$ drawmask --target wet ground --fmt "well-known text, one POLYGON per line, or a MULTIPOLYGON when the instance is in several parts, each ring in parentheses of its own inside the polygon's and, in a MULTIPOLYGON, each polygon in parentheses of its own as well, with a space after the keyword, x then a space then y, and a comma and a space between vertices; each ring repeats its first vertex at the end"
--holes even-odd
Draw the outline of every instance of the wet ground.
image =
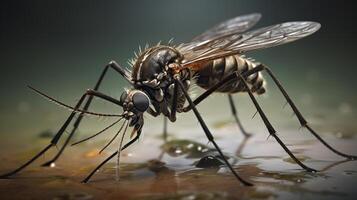
MULTIPOLYGON (((357 161, 346 161, 342 158, 334 155, 310 136, 306 130, 284 129, 278 132, 288 146, 306 165, 318 169, 318 173, 309 173, 302 170, 293 162, 272 137, 268 138, 265 130, 254 132, 254 136, 248 139, 242 137, 235 124, 230 121, 224 121, 211 125, 216 136, 217 141, 236 170, 241 176, 255 184, 255 187, 243 187, 222 164, 222 160, 207 141, 200 129, 194 129, 189 132, 176 130, 172 128, 167 143, 160 136, 160 131, 145 132, 145 136, 132 147, 122 153, 120 169, 120 180, 116 182, 116 158, 99 170, 87 185, 79 182, 101 161, 113 151, 115 147, 99 155, 98 152, 106 140, 96 140, 88 142, 79 146, 69 147, 53 168, 37 167, 43 162, 49 159, 56 149, 47 154, 36 163, 20 174, 10 179, 0 180, 0 189, 1 199, 48 199, 59 200, 76 199, 80 200, 99 199, 180 199, 184 200, 205 199, 353 199, 357 194, 357 161), (171 133, 175 131, 181 134, 171 133)), ((22 144, 18 141, 8 142, 1 147, 8 152, 2 152, 0 172, 5 172, 22 163, 46 144, 51 133, 41 133, 38 137, 28 139, 30 144, 22 144)), ((352 136, 345 137, 340 134, 323 134, 326 139, 338 149, 352 153, 357 154, 356 144, 357 140, 352 136)))

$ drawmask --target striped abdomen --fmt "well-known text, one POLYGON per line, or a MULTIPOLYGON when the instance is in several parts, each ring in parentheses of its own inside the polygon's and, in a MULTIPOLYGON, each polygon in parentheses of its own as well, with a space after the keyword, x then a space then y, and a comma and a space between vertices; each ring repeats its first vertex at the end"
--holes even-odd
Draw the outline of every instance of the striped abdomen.
MULTIPOLYGON (((243 73, 257 66, 258 65, 249 60, 238 55, 234 55, 223 58, 218 59, 205 63, 201 70, 196 72, 195 74, 197 77, 197 85, 205 89, 209 88, 217 83, 225 77, 235 72, 243 73)), ((264 79, 260 73, 256 73, 251 75, 246 79, 247 83, 251 86, 252 91, 258 94, 262 94, 265 92, 264 83, 264 79)), ((243 87, 243 83, 239 83, 238 79, 225 84, 217 90, 217 92, 230 93, 243 92, 247 90, 243 87)))

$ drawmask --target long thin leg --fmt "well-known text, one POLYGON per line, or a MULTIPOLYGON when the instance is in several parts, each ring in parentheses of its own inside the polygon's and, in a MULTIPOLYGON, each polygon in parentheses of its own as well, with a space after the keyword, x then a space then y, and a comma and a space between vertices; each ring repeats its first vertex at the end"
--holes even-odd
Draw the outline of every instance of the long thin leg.
MULTIPOLYGON (((127 125, 125 126, 128 126, 128 122, 123 122, 123 123, 120 128, 118 132, 117 130, 117 132, 112 138, 99 152, 100 155, 110 144, 112 144, 112 143, 117 137, 118 136, 125 125, 126 123, 127 125)), ((125 130, 124 132, 126 132, 125 130)))
POLYGON ((278 87, 281 92, 288 103, 291 107, 300 123, 302 127, 306 127, 312 135, 313 135, 324 145, 330 150, 336 154, 351 160, 353 160, 357 159, 357 156, 351 155, 346 154, 341 152, 337 150, 331 146, 316 133, 308 124, 306 120, 297 108, 294 103, 289 96, 281 84, 269 68, 263 65, 260 66, 263 66, 269 75, 273 80, 278 87))
POLYGON ((45 148, 32 158, 24 164, 12 171, 8 173, 0 175, 0 179, 8 178, 9 177, 19 172, 36 160, 36 159, 49 150, 53 145, 51 142, 50 144, 48 144, 45 148))
POLYGON ((163 124, 163 137, 164 141, 167 141, 167 134, 168 136, 167 131, 167 120, 166 116, 162 116, 164 117, 163 124))
POLYGON ((176 117, 177 105, 178 91, 178 87, 176 83, 174 86, 173 98, 171 107, 170 112, 170 121, 172 122, 176 121, 176 117))
POLYGON ((241 142, 238 147, 236 151, 235 155, 240 156, 241 156, 241 154, 248 141, 250 138, 251 137, 245 137, 241 142))
POLYGON ((304 169, 310 172, 316 172, 316 170, 306 166, 299 160, 295 157, 295 156, 286 146, 280 139, 276 134, 276 132, 275 130, 267 118, 250 89, 247 83, 243 77, 239 74, 237 74, 238 76, 242 81, 247 89, 247 91, 257 110, 263 121, 269 132, 271 136, 273 136, 281 146, 292 159, 299 165, 304 169))
POLYGON ((228 94, 228 97, 232 114, 236 122, 238 127, 245 137, 249 137, 252 135, 248 133, 247 133, 243 126, 238 117, 238 114, 236 108, 234 104, 233 98, 231 94, 228 94))
MULTIPOLYGON (((79 115, 73 125, 73 127, 63 145, 54 157, 50 160, 42 165, 43 166, 50 166, 60 157, 64 150, 65 149, 72 138, 74 134, 78 128, 83 118, 83 115, 79 115)), ((99 88, 109 68, 111 68, 118 72, 121 75, 127 80, 130 82, 125 73, 125 70, 121 67, 114 61, 112 61, 106 65, 93 89, 93 90, 97 91, 99 88)), ((89 96, 82 110, 87 111, 93 99, 93 96, 89 96)))
POLYGON ((120 118, 116 121, 111 124, 98 132, 92 135, 81 140, 74 143, 72 143, 72 146, 76 145, 89 140, 103 133, 107 130, 114 126, 121 121, 124 117, 123 117, 121 118, 120 118))
MULTIPOLYGON (((256 67, 246 72, 241 74, 242 77, 245 78, 254 73, 256 73, 265 69, 267 72, 271 77, 278 87, 293 110, 299 121, 302 127, 306 127, 310 132, 313 135, 324 145, 333 152, 343 157, 353 160, 357 159, 357 156, 345 154, 335 149, 331 146, 316 133, 307 123, 307 122, 302 115, 288 95, 280 83, 274 75, 269 68, 264 65, 261 64, 256 67)), ((194 100, 194 105, 196 105, 206 98, 216 90, 220 87, 233 79, 234 79, 238 76, 234 73, 225 78, 221 81, 206 91, 194 100)), ((189 105, 183 109, 185 113, 186 112, 189 111, 192 107, 189 105)))
MULTIPOLYGON (((41 151, 28 161, 27 162, 16 169, 8 173, 1 175, 0 178, 6 178, 15 174, 19 172, 29 165, 46 152, 53 146, 55 146, 58 142, 58 141, 64 132, 66 128, 73 118, 75 114, 75 112, 73 111, 62 126, 56 134, 52 139, 49 145, 47 146, 41 151)), ((86 96, 87 95, 83 95, 79 101, 77 103, 75 107, 77 109, 79 108, 86 96)))
MULTIPOLYGON (((171 122, 175 122, 176 120, 177 103, 178 89, 178 87, 176 83, 174 86, 174 89, 172 103, 171 105, 169 118, 171 122)), ((167 141, 167 118, 168 117, 164 116, 164 122, 163 135, 164 141, 167 141)))
POLYGON ((87 183, 94 174, 105 164, 111 159, 118 154, 118 151, 116 151, 108 157, 93 170, 83 181, 82 179, 82 183, 87 183))
POLYGON ((176 81, 175 81, 183 92, 190 105, 193 110, 194 113, 198 120, 206 135, 206 136, 211 143, 212 141, 212 143, 219 153, 227 166, 238 180, 242 183, 247 186, 252 186, 253 184, 244 180, 244 179, 240 177, 227 160, 222 152, 220 148, 216 143, 213 136, 209 130, 207 126, 203 120, 201 116, 197 110, 193 102, 189 96, 187 92, 184 87, 184 86, 180 80, 176 78, 176 81))
MULTIPOLYGON (((72 111, 71 115, 68 118, 57 133, 53 138, 48 146, 47 146, 41 151, 32 158, 29 161, 22 165, 18 168, 10 172, 0 176, 0 178, 6 178, 15 174, 19 172, 33 162, 39 157, 49 150, 51 146, 55 146, 66 129, 66 128, 73 118, 76 112, 72 111)), ((99 92, 91 90, 86 90, 88 91, 84 94, 82 96, 78 102, 75 107, 75 109, 79 109, 79 108, 83 101, 87 96, 96 96, 103 99, 119 105, 119 101, 111 97, 105 95, 99 92)), ((46 95, 39 91, 33 88, 30 89, 32 89, 38 93, 42 95, 47 96, 46 95)))
POLYGON ((277 132, 275 130, 270 123, 262 110, 259 105, 254 96, 250 90, 245 80, 245 78, 254 73, 256 73, 263 70, 264 66, 260 65, 242 74, 234 73, 228 76, 218 83, 217 84, 213 86, 201 95, 193 102, 193 105, 188 105, 186 108, 190 110, 194 104, 195 106, 211 94, 217 89, 226 83, 232 80, 237 78, 241 80, 245 85, 248 89, 248 93, 263 120, 263 121, 267 128, 270 134, 271 135, 275 138, 282 147, 289 155, 292 159, 304 169, 311 172, 317 171, 315 170, 306 166, 296 158, 275 133, 277 132))
MULTIPOLYGON (((215 85, 210 88, 203 93, 199 96, 193 101, 194 105, 197 105, 222 86, 227 83, 233 80, 233 79, 237 79, 237 76, 234 72, 223 79, 215 85)), ((245 72, 246 73, 242 73, 242 77, 246 78, 247 77, 253 74, 263 70, 265 68, 262 66, 258 66, 254 68, 245 72)), ((183 109, 184 112, 188 112, 191 108, 191 106, 189 105, 183 109)))
MULTIPOLYGON (((103 161, 93 170, 91 172, 83 181, 82 179, 82 183, 87 183, 96 172, 105 164, 111 159, 118 154, 118 151, 115 152, 108 157, 103 161)), ((136 136, 121 148, 121 152, 122 151, 127 148, 131 145, 136 141, 139 139, 141 132, 138 132, 136 136)))

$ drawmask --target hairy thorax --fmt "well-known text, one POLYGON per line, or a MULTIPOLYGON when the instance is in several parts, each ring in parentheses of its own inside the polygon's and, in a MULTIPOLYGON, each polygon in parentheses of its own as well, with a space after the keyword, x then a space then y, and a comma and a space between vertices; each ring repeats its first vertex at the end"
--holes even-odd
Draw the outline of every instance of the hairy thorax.
MULTIPOLYGON (((133 63, 132 76, 131 78, 134 83, 135 88, 140 89, 146 92, 150 98, 152 104, 157 111, 161 112, 165 115, 168 114, 168 108, 172 103, 172 99, 174 91, 174 79, 173 77, 175 72, 172 71, 169 66, 171 64, 179 64, 183 58, 183 57, 174 47, 159 45, 154 47, 144 50, 136 59, 133 63)), ((180 72, 180 79, 184 84, 187 90, 189 86, 190 75, 189 70, 184 70, 180 72)), ((178 96, 177 111, 180 112, 185 100, 182 92, 178 92, 178 96)))

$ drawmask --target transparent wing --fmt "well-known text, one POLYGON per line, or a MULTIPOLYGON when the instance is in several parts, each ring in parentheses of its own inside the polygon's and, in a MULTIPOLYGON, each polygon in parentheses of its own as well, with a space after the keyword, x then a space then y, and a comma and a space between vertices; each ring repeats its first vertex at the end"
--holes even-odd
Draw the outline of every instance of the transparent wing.
POLYGON ((200 35, 194 38, 192 41, 196 41, 211 40, 221 37, 225 35, 228 35, 236 33, 241 33, 246 31, 252 27, 260 20, 261 16, 261 14, 257 13, 251 13, 253 14, 244 15, 233 18, 223 22, 206 31, 200 35))
POLYGON ((242 34, 238 33, 229 34, 212 40, 198 41, 193 41, 178 47, 180 51, 184 56, 184 60, 182 62, 182 66, 186 68, 197 63, 219 58, 231 55, 238 54, 257 49, 261 49, 275 46, 294 41, 307 36, 315 32, 320 28, 320 24, 315 22, 287 22, 262 28, 242 34))

